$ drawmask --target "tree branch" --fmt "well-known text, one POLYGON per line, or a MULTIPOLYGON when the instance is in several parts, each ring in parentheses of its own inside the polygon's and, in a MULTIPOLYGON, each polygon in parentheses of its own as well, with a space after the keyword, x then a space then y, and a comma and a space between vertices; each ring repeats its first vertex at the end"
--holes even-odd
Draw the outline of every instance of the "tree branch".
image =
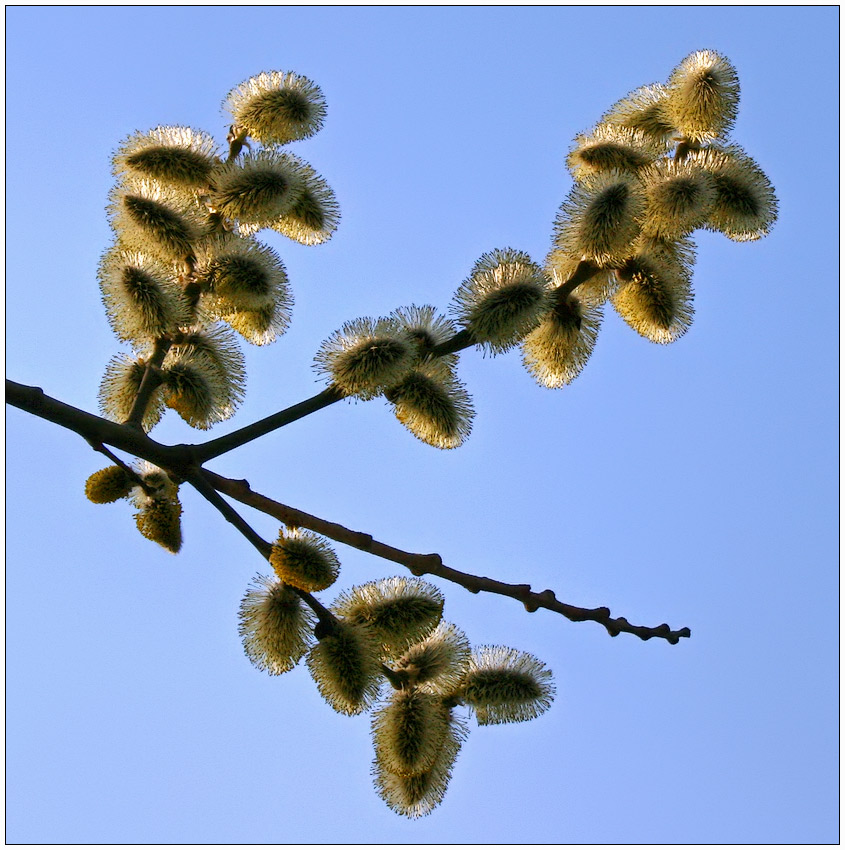
POLYGON ((232 480, 205 470, 205 478, 216 489, 235 499, 275 518, 287 525, 300 526, 381 558, 401 564, 417 576, 430 574, 458 584, 473 593, 486 592, 507 596, 522 602, 527 611, 532 612, 542 608, 561 614, 573 622, 594 621, 605 627, 612 637, 623 632, 633 634, 645 640, 655 637, 665 639, 671 644, 677 644, 680 639, 692 635, 688 627, 673 631, 666 623, 655 627, 635 626, 623 617, 613 618, 609 609, 605 607, 590 609, 577 607, 557 600, 553 591, 534 592, 529 584, 511 584, 462 572, 444 565, 440 555, 411 553, 377 541, 369 534, 350 530, 339 524, 319 518, 275 501, 252 490, 248 482, 232 480))
MULTIPOLYGON (((204 470, 198 469, 189 474, 187 481, 208 501, 217 508, 226 520, 236 527, 247 540, 255 547, 265 560, 268 560, 273 546, 266 541, 242 518, 238 512, 221 497, 217 491, 208 481, 209 473, 204 470)), ((332 632, 338 619, 311 594, 298 588, 287 585, 317 614, 319 621, 327 632, 332 632)))
MULTIPOLYGON (((48 396, 40 388, 26 386, 6 379, 7 402, 25 411, 58 424, 79 434, 90 443, 104 443, 147 460, 196 485, 197 475, 201 472, 202 479, 214 489, 274 517, 285 524, 304 527, 351 546, 405 566, 415 575, 431 574, 460 585, 474 593, 484 591, 513 598, 521 602, 530 613, 541 607, 561 614, 573 622, 594 621, 605 627, 613 637, 624 631, 646 640, 657 636, 675 644, 692 633, 688 628, 673 631, 666 623, 656 627, 634 626, 622 617, 612 619, 609 608, 586 609, 560 602, 551 589, 535 593, 528 584, 511 584, 462 572, 444 565, 439 555, 409 553, 375 540, 368 534, 354 531, 282 504, 252 491, 247 481, 236 481, 199 468, 202 447, 188 444, 169 446, 154 441, 143 432, 129 425, 115 423, 73 407, 48 396)), ((223 504, 232 512, 231 506, 221 499, 213 503, 223 512, 223 504)))
POLYGON ((203 463, 250 442, 275 430, 338 401, 346 396, 332 384, 324 390, 311 398, 280 411, 224 436, 205 442, 194 447, 194 456, 199 463, 203 463))

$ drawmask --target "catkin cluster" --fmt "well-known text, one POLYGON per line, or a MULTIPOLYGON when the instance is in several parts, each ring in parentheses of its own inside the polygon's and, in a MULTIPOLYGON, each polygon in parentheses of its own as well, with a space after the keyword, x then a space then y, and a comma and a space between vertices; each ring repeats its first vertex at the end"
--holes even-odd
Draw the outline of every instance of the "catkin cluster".
MULTIPOLYGON (((738 242, 766 236, 778 213, 773 188, 758 166, 729 136, 738 112, 739 86, 736 70, 722 55, 705 49, 689 55, 664 82, 641 87, 615 104, 592 129, 577 136, 566 161, 575 183, 555 222, 552 248, 542 266, 512 247, 484 253, 458 288, 446 316, 431 305, 403 307, 386 316, 348 321, 319 347, 314 364, 339 395, 364 400, 384 398, 399 421, 421 441, 442 449, 456 448, 470 435, 474 413, 471 399, 457 375, 458 352, 473 344, 492 356, 521 345, 526 370, 544 387, 562 387, 578 376, 595 346, 606 302, 646 339, 666 344, 680 337, 692 323, 693 231, 716 230, 738 242)), ((283 262, 255 233, 268 228, 308 246, 329 240, 340 217, 333 192, 308 163, 282 148, 320 130, 327 110, 321 91, 312 81, 289 72, 266 72, 231 90, 223 105, 232 119, 225 156, 208 134, 186 127, 160 127, 128 137, 113 156, 116 185, 107 208, 116 239, 99 262, 99 281, 107 316, 117 337, 132 349, 111 359, 100 387, 100 407, 108 418, 149 431, 170 407, 192 426, 203 430, 232 416, 244 394, 244 363, 238 336, 257 346, 274 341, 288 326, 292 300, 283 262)), ((438 588, 418 578, 387 578, 351 588, 326 608, 312 595, 334 586, 341 568, 328 541, 302 528, 282 528, 267 557, 275 575, 257 575, 240 604, 239 629, 245 652, 254 666, 274 676, 292 670, 303 658, 323 698, 342 715, 372 714, 375 789, 391 809, 409 817, 425 815, 442 801, 472 716, 480 726, 536 719, 551 705, 555 692, 549 669, 527 652, 499 646, 472 647, 463 631, 442 619, 444 599, 438 588)), ((181 547, 181 508, 175 475, 145 462, 111 465, 88 478, 85 495, 96 504, 126 499, 135 507, 138 531, 174 553, 181 547)))
POLYGON ((282 146, 311 135, 321 128, 327 107, 318 86, 292 73, 271 72, 255 76, 230 92, 223 105, 231 116, 228 155, 223 155, 211 135, 188 127, 163 126, 130 135, 113 154, 113 166, 117 181, 110 195, 108 214, 116 238, 99 263, 99 281, 108 318, 118 338, 132 347, 132 354, 119 354, 110 361, 100 389, 100 406, 107 417, 153 428, 166 408, 174 409, 189 425, 203 430, 232 416, 243 396, 245 375, 238 337, 258 346, 274 341, 288 327, 292 301, 286 270, 276 251, 254 238, 258 230, 271 229, 307 246, 329 240, 338 223, 338 207, 331 188, 309 164, 282 146))
MULTIPOLYGON (((98 278, 107 317, 117 337, 132 349, 110 359, 100 386, 99 405, 105 417, 151 430, 169 407, 193 427, 204 430, 232 416, 243 398, 246 378, 239 337, 256 346, 273 342, 288 327, 292 303, 287 273, 278 253, 254 237, 260 229, 271 229, 307 246, 329 240, 338 225, 339 211, 332 189, 306 161, 282 148, 288 142, 309 137, 321 128, 327 107, 320 89, 308 79, 291 73, 271 72, 253 77, 231 91, 223 104, 232 121, 227 155, 222 154, 211 135, 188 127, 163 126, 130 135, 112 156, 117 182, 110 194, 108 215, 116 238, 99 261, 98 278)), ((155 540, 147 521, 139 522, 140 531, 155 540)))
POLYGON ((374 750, 372 774, 376 790, 393 811, 413 818, 428 814, 444 797, 457 755, 468 734, 468 717, 474 714, 479 725, 517 722, 536 718, 550 706, 555 692, 550 670, 530 654, 503 647, 482 646, 473 651, 463 631, 442 619, 444 599, 438 588, 418 578, 394 577, 371 582, 341 593, 327 611, 314 605, 308 591, 327 588, 338 575, 338 560, 326 541, 311 533, 283 528, 269 558, 275 577, 256 576, 240 605, 240 633, 246 655, 257 668, 273 675, 289 671, 303 658, 323 698, 336 712, 354 716, 370 710, 374 750))
POLYGON ((580 373, 594 349, 607 301, 640 334, 654 343, 672 343, 690 327, 693 315, 691 280, 695 254, 690 236, 697 228, 718 231, 736 241, 752 241, 766 235, 777 217, 777 204, 772 187, 761 168, 728 136, 736 117, 739 94, 738 74, 728 60, 714 51, 704 50, 689 55, 663 83, 641 87, 614 105, 594 128, 577 136, 566 161, 575 183, 554 224, 553 245, 542 268, 526 254, 507 247, 483 254, 456 292, 449 320, 430 307, 398 310, 388 317, 350 321, 323 343, 315 358, 316 367, 344 394, 364 400, 382 396, 391 404, 398 419, 418 438, 440 448, 454 448, 470 434, 473 412, 471 400, 456 375, 457 350, 473 343, 489 354, 499 354, 521 343, 524 366, 540 385, 555 388, 568 384, 580 373))

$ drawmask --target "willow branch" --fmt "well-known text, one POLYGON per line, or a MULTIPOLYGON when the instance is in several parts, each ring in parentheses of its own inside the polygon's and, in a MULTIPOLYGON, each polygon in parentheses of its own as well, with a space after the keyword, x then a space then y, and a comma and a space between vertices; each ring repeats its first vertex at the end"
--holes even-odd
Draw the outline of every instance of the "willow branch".
POLYGON ((633 634, 645 640, 655 637, 665 639, 671 644, 677 644, 681 638, 692 635, 688 627, 673 631, 666 623, 655 627, 635 626, 623 617, 613 618, 608 608, 602 607, 591 609, 578 607, 559 601, 552 590, 534 592, 529 584, 510 584, 486 577, 472 575, 446 566, 438 553, 424 554, 411 553, 377 541, 369 534, 351 530, 339 524, 319 518, 278 502, 253 491, 247 481, 229 479, 206 470, 204 474, 209 484, 222 493, 275 518, 287 525, 303 527, 350 546, 404 566, 415 576, 430 574, 457 584, 474 593, 485 592, 506 596, 520 601, 530 613, 542 608, 561 614, 573 622, 593 621, 603 626, 612 637, 623 632, 633 634))
MULTIPOLYGON (((254 546, 264 559, 268 560, 273 546, 261 537, 232 506, 221 497, 217 491, 208 481, 209 472, 197 468, 188 475, 187 481, 208 501, 254 546)), ((333 630, 337 621, 334 615, 319 602, 312 594, 294 587, 291 587, 317 615, 321 624, 329 633, 333 630)))
POLYGON ((187 467, 193 464, 191 446, 167 446, 154 440, 141 430, 129 425, 116 423, 74 407, 49 396, 41 388, 28 386, 6 379, 6 402, 21 410, 57 424, 78 434, 90 443, 102 443, 145 459, 163 468, 175 471, 182 478, 187 467))
POLYGON ((229 434, 200 444, 194 447, 194 455, 198 462, 203 463, 241 446, 334 403, 345 397, 343 393, 332 384, 324 390, 311 398, 275 413, 229 434))

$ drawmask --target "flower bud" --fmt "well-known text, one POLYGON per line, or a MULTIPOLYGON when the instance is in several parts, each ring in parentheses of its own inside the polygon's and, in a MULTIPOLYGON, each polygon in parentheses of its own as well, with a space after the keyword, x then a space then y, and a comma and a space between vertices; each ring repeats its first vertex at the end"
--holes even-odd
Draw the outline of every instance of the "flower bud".
POLYGON ((146 133, 135 133, 122 143, 113 160, 115 173, 129 172, 141 177, 188 188, 203 189, 207 187, 211 173, 218 161, 213 138, 207 134, 187 127, 161 126, 146 133))
POLYGON ((365 400, 373 398, 389 387, 394 386, 402 380, 413 366, 415 358, 414 348, 406 334, 392 320, 382 319, 376 321, 365 318, 346 323, 322 344, 315 357, 315 365, 318 371, 328 375, 336 386, 347 395, 353 395, 365 400))
POLYGON ((547 281, 543 272, 526 254, 509 248, 484 254, 476 263, 469 277, 462 283, 455 296, 453 310, 458 321, 466 326, 475 341, 492 353, 502 352, 516 344, 536 325, 547 308, 547 281))
POLYGON ((426 361, 414 369, 398 384, 385 392, 385 397, 393 405, 396 416, 418 439, 437 448, 448 449, 460 446, 470 434, 474 412, 471 400, 464 386, 451 373, 446 373, 437 362, 426 361))
POLYGON ((690 54, 674 69, 667 83, 668 96, 665 107, 667 118, 682 135, 695 142, 711 141, 729 132, 736 118, 739 100, 739 81, 735 68, 726 58, 712 50, 702 50, 690 54))
POLYGON ((286 584, 307 592, 316 592, 326 589, 335 582, 339 574, 340 566, 337 556, 325 539, 313 533, 296 529, 282 529, 277 540, 273 545, 269 560, 280 580, 286 584))
POLYGON ((423 639, 432 632, 441 619, 444 602, 443 595, 435 586, 418 578, 394 577, 371 582, 355 587, 339 596, 332 605, 332 612, 353 624, 365 627, 382 647, 385 657, 400 655, 412 644, 423 639))
POLYGON ((350 715, 359 714, 368 708, 378 695, 381 671, 377 648, 370 634, 359 625, 341 621, 309 651, 306 662, 322 696, 335 711, 350 715))
POLYGON ((386 771, 403 776, 412 776, 431 770, 445 743, 449 724, 449 711, 444 705, 442 698, 413 687, 396 690, 384 705, 374 712, 372 727, 376 758, 386 771))
POLYGON ((534 719, 548 709, 555 695, 551 672, 544 664, 531 654, 510 648, 497 646, 483 646, 473 653, 460 693, 462 700, 474 710, 479 726, 524 721, 534 719))
POLYGON ((239 610, 239 631, 246 655, 255 667, 272 675, 278 675, 294 668, 313 641, 312 632, 315 619, 313 614, 303 603, 295 591, 273 578, 257 575, 241 602, 239 610))
POLYGON ((231 113, 235 126, 243 129, 253 138, 265 144, 282 145, 292 141, 309 137, 321 129, 326 112, 326 103, 320 88, 306 77, 290 72, 262 72, 247 80, 229 93, 224 103, 225 108, 231 113))
POLYGON ((92 474, 87 480, 85 486, 85 495, 92 502, 96 504, 112 503, 127 496, 135 484, 123 468, 113 465, 100 470, 92 474))
POLYGON ((615 265, 629 254, 631 245, 640 232, 639 220, 645 205, 645 196, 640 182, 633 176, 620 172, 607 172, 588 177, 575 184, 568 198, 562 205, 555 223, 555 246, 570 255, 589 260, 602 267, 615 265))
POLYGON ((269 227, 274 220, 290 211, 300 196, 302 189, 302 178, 297 162, 290 157, 272 150, 263 150, 226 164, 214 174, 214 189, 209 196, 209 202, 214 210, 231 220, 240 221, 256 229, 269 227))
POLYGON ((450 713, 449 724, 444 743, 432 767, 427 771, 411 776, 405 776, 387 771, 377 757, 374 761, 373 772, 374 784, 378 793, 392 810, 409 818, 416 818, 429 814, 442 800, 445 795, 455 761, 467 734, 467 728, 461 720, 450 713))

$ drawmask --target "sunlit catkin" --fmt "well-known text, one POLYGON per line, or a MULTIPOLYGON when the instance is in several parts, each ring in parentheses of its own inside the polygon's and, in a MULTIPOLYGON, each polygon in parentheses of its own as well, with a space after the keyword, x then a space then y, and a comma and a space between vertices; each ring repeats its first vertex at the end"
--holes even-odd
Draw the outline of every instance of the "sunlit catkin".
POLYGON ((708 142, 725 135, 732 127, 736 118, 740 93, 738 76, 734 67, 726 58, 711 50, 701 50, 688 55, 673 71, 667 83, 668 95, 665 107, 665 112, 669 120, 681 135, 695 142, 708 142))
POLYGON ((451 712, 449 720, 449 726, 444 743, 432 767, 425 772, 412 776, 404 776, 390 772, 383 767, 377 757, 374 761, 372 773, 376 790, 387 805, 395 812, 410 818, 416 818, 429 814, 444 798, 451 776, 453 767, 461 746, 467 735, 467 729, 463 721, 451 712))
POLYGON ((292 300, 287 291, 279 291, 273 301, 267 305, 256 310, 236 310, 231 312, 225 311, 219 316, 248 342, 257 346, 262 346, 273 342, 286 331, 290 323, 292 300))
POLYGON ((99 264, 98 277, 103 301, 110 324, 119 339, 142 346, 174 330, 176 326, 187 321, 188 308, 170 267, 145 254, 124 249, 118 244, 106 251, 99 264))
POLYGON ((111 222, 119 240, 132 250, 153 254, 165 262, 178 263, 194 257, 194 245, 201 238, 203 223, 199 206, 172 189, 152 180, 137 178, 130 174, 112 190, 108 210, 111 222))
POLYGON ((351 715, 358 714, 369 708, 378 695, 381 673, 378 649, 371 634, 362 626, 341 621, 309 651, 306 662, 310 672, 322 696, 336 712, 351 715))
POLYGON ((274 150, 261 150, 225 164, 214 175, 214 190, 210 193, 209 202, 213 209, 230 220, 239 221, 255 228, 269 227, 276 219, 290 211, 300 196, 302 189, 302 180, 298 161, 274 150))
POLYGON ((415 348, 407 334, 392 320, 363 318, 348 322, 323 342, 314 359, 317 371, 329 376, 334 384, 346 394, 369 400, 378 395, 384 390, 399 383, 407 374, 414 364, 416 357, 415 348))
POLYGON ((182 545, 181 517, 182 509, 178 494, 178 487, 164 471, 143 460, 136 469, 144 483, 143 487, 135 485, 130 492, 130 497, 138 509, 135 518, 137 527, 143 536, 157 543, 172 553, 178 553, 182 545))
POLYGON ((433 358, 427 356, 437 346, 444 343, 456 334, 457 329, 454 323, 445 316, 438 313, 436 308, 430 305, 419 306, 410 304, 410 306, 396 309, 390 316, 405 332, 415 345, 418 359, 441 371, 444 376, 450 374, 457 361, 457 355, 453 353, 433 358))
POLYGON ((262 73, 252 77, 230 91, 223 105, 231 114, 235 126, 247 132, 250 137, 269 145, 282 145, 292 141, 309 137, 321 129, 326 112, 326 103, 320 88, 306 77, 290 72, 271 71, 262 73))
POLYGON ((581 179, 592 174, 608 171, 614 171, 635 173, 657 160, 665 150, 665 146, 655 141, 641 131, 614 124, 600 124, 591 132, 577 136, 574 145, 567 158, 567 165, 575 179, 581 179))
POLYGON ((253 580, 239 606, 239 633, 247 656, 255 667, 272 675, 277 675, 293 669, 313 642, 314 615, 302 602, 297 593, 273 577, 258 574, 253 580))
MULTIPOLYGON (((142 357, 135 358, 124 354, 119 354, 112 357, 106 367, 105 373, 100 385, 98 398, 100 410, 105 417, 116 422, 124 422, 128 419, 146 370, 146 359, 142 357)), ((146 407, 141 423, 144 430, 149 431, 158 423, 164 410, 163 387, 158 386, 153 392, 146 407)))
POLYGON ((230 236, 209 244, 200 257, 195 276, 205 295, 204 300, 215 315, 241 311, 255 311, 271 306, 281 294, 288 303, 292 303, 286 270, 279 256, 273 249, 254 240, 230 236))
POLYGON ((365 627, 376 639, 385 657, 400 655, 412 644, 423 639, 432 632, 441 619, 444 602, 443 594, 433 585, 418 578, 400 576, 378 580, 354 587, 340 595, 330 607, 333 612, 350 623, 365 627))
POLYGON ((298 529, 286 529, 282 528, 268 558, 278 578, 286 584, 304 591, 313 592, 324 590, 333 584, 339 575, 340 565, 336 554, 325 539, 314 533, 298 529))
POLYGON ((212 170, 218 162, 215 143, 212 137, 205 133, 188 127, 170 126, 159 126, 146 133, 135 133, 123 142, 113 158, 114 171, 118 174, 129 172, 138 176, 193 189, 207 188, 212 170))
POLYGON ((305 161, 288 154, 298 165, 298 171, 301 182, 301 190, 297 199, 289 211, 271 223, 270 228, 301 244, 308 245, 322 244, 330 239, 338 227, 340 216, 340 210, 334 192, 326 181, 305 161))
POLYGON ((600 266, 611 266, 623 260, 630 250, 630 246, 640 231, 640 218, 645 206, 645 195, 640 181, 632 175, 619 172, 607 172, 591 176, 575 184, 567 199, 563 202, 555 223, 554 243, 556 247, 571 255, 590 260, 600 266))
POLYGON ((111 503, 127 496, 135 483, 122 467, 114 465, 100 470, 92 474, 87 480, 85 486, 85 495, 92 503, 101 504, 111 503))
POLYGON ((756 162, 737 145, 730 145, 723 148, 707 149, 690 154, 690 162, 708 171, 715 183, 715 198, 705 226, 710 229, 718 231, 737 242, 754 241, 767 235, 777 218, 778 204, 771 182, 756 162))
POLYGON ((555 688, 550 670, 538 659, 529 653, 501 646, 482 646, 473 653, 461 692, 462 700, 474 710, 479 725, 488 725, 526 721, 536 718, 550 707, 555 695, 555 688))
POLYGON ((423 640, 410 646, 391 666, 408 683, 437 694, 450 694, 456 691, 463 677, 470 659, 470 644, 464 632, 453 624, 441 621, 436 628, 423 640))
POLYGON ((668 97, 668 91, 665 85, 657 83, 638 88, 614 104, 602 118, 600 122, 631 129, 642 133, 668 151, 670 138, 677 131, 666 113, 666 105, 668 97))
POLYGON ((471 432, 474 410, 470 397, 464 386, 450 373, 443 371, 438 362, 424 361, 407 375, 400 383, 385 392, 385 397, 393 406, 397 418, 416 437, 429 445, 443 449, 456 448, 464 442, 471 432))
POLYGON ((675 341, 686 332, 691 325, 694 316, 692 291, 690 278, 683 265, 672 252, 653 250, 638 253, 627 261, 617 272, 620 278, 621 286, 612 299, 613 306, 624 320, 641 335, 655 343, 668 344, 675 341))
POLYGON ((445 707, 441 697, 411 686, 393 692, 388 700, 373 712, 372 729, 376 758, 386 771, 403 776, 414 776, 431 769, 445 743, 449 725, 449 709, 445 707))
MULTIPOLYGON (((612 269, 597 268, 592 262, 587 268, 588 274, 577 287, 577 297, 582 303, 599 306, 609 299, 618 286, 618 282, 612 269)), ((545 267, 554 288, 567 283, 576 272, 581 272, 581 257, 570 253, 562 248, 555 247, 549 253, 546 259, 545 267)))
POLYGON ((554 306, 544 317, 541 323, 525 338, 523 345, 523 364, 539 385, 551 388, 559 388, 572 382, 581 372, 593 352, 603 316, 602 306, 582 302, 577 295, 572 294, 557 300, 554 306))
POLYGON ((469 276, 460 286, 455 295, 452 309, 457 320, 469 330, 474 341, 492 353, 502 352, 516 344, 538 323, 547 306, 547 281, 541 268, 525 253, 508 248, 486 253, 476 262, 469 276))
POLYGON ((643 227, 643 233, 666 239, 676 239, 704 226, 713 209, 717 194, 715 179, 710 172, 693 159, 688 158, 678 161, 666 160, 643 174, 643 178, 646 194, 646 204, 643 227))

